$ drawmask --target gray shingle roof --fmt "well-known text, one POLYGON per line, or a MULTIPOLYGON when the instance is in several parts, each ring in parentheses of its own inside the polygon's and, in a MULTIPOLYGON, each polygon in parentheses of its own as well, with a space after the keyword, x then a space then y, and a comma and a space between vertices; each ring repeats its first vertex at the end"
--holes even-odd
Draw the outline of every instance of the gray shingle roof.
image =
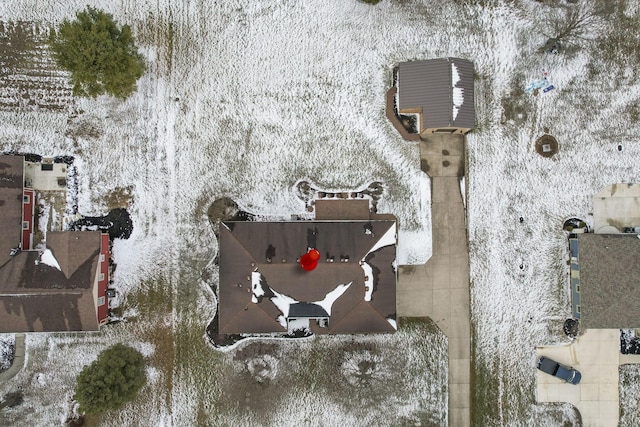
POLYGON ((593 328, 640 328, 640 239, 634 234, 589 234, 578 234, 579 248, 580 279, 581 323, 586 329, 593 328))

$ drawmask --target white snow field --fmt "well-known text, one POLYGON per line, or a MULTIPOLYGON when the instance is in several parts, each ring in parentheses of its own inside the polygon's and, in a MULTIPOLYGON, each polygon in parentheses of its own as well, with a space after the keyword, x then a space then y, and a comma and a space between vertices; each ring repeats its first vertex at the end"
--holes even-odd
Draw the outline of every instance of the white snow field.
MULTIPOLYGON (((432 422, 442 426, 447 416, 446 339, 423 328, 400 329, 394 336, 318 338, 299 342, 267 341, 246 366, 230 352, 218 353, 206 344, 203 331, 215 313, 215 298, 207 286, 215 284, 217 243, 206 214, 208 205, 219 196, 230 196, 245 210, 268 218, 286 218, 305 209, 292 187, 302 179, 326 188, 350 190, 377 180, 384 183, 385 192, 378 210, 399 217, 399 264, 424 263, 431 254, 429 179, 420 171, 417 145, 403 141, 384 116, 385 92, 392 83, 392 67, 401 61, 452 56, 473 60, 476 71, 476 129, 467 137, 468 175, 465 181, 471 258, 473 343, 475 367, 474 413, 476 425, 559 425, 578 422, 571 405, 536 405, 534 398, 534 346, 563 341, 562 322, 569 314, 566 240, 561 231, 563 219, 576 216, 590 222, 591 196, 609 183, 638 180, 639 81, 636 66, 640 51, 627 35, 637 33, 640 13, 634 0, 608 2, 609 12, 589 22, 585 38, 556 55, 538 52, 551 33, 552 21, 574 6, 590 12, 593 2, 564 6, 530 0, 450 0, 383 0, 375 7, 353 0, 87 1, 6 0, 0 3, 0 23, 33 22, 33 34, 42 34, 90 3, 131 25, 149 66, 136 91, 126 102, 104 96, 94 100, 69 98, 68 87, 60 89, 59 109, 0 106, 0 151, 30 152, 48 156, 73 154, 79 174, 79 211, 86 215, 107 213, 106 198, 114 189, 132 187, 134 231, 130 239, 114 243, 115 277, 125 321, 89 335, 29 334, 26 366, 10 383, 0 384, 0 396, 22 386, 26 400, 21 406, 0 410, 0 425, 59 425, 72 416, 74 376, 110 344, 121 341, 141 348, 149 359, 149 383, 134 402, 91 421, 104 425, 202 425, 238 422, 234 425, 390 425, 432 422), (367 386, 347 376, 355 366, 381 385, 390 371, 397 374, 399 389, 373 387, 371 396, 362 392, 367 386), (534 152, 534 142, 546 126, 559 142, 559 154, 545 159, 534 152), (534 97, 523 90, 546 72, 555 90, 534 97), (343 372, 335 386, 353 401, 331 392, 330 370, 309 363, 317 359, 343 372), (241 396, 224 394, 235 379, 254 387, 241 396), (255 396, 265 380, 275 395, 269 405, 255 396), (392 349, 399 349, 407 369, 393 364, 392 349), (346 345, 353 357, 342 360, 340 349, 346 345)), ((636 386, 624 401, 640 398, 636 386)), ((60 82, 59 71, 43 82, 60 82)), ((0 75, 16 72, 3 65, 0 75)))

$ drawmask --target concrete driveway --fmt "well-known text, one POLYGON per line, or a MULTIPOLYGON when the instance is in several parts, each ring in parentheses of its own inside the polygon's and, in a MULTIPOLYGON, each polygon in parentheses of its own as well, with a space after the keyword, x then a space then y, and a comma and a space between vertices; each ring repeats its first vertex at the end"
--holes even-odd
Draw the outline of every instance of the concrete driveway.
POLYGON ((616 329, 593 329, 586 332, 569 345, 539 347, 535 349, 538 357, 543 355, 563 364, 574 367, 582 373, 582 379, 579 385, 568 384, 548 374, 535 370, 537 379, 536 398, 538 402, 565 402, 570 403, 577 407, 582 416, 583 426, 588 427, 613 427, 618 426, 619 416, 619 365, 627 363, 640 363, 640 355, 623 355, 619 352, 620 344, 620 331, 616 329))
POLYGON ((432 187, 432 256, 425 265, 411 266, 400 266, 397 285, 397 313, 398 317, 427 316, 433 320, 448 338, 449 368, 449 425, 457 427, 470 426, 470 383, 471 361, 469 267, 469 253, 466 226, 466 213, 459 182, 464 173, 464 137, 460 135, 433 134, 420 142, 422 170, 430 175, 432 187))

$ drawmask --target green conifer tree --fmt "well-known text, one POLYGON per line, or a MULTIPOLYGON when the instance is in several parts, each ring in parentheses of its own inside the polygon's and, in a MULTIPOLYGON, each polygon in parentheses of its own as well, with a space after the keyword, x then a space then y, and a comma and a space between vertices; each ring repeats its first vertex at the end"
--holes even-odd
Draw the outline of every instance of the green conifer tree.
POLYGON ((92 414, 102 412, 109 409, 117 409, 123 404, 133 399, 137 393, 146 382, 143 356, 133 348, 120 344, 116 344, 102 352, 92 364, 84 367, 77 378, 77 385, 74 397, 79 403, 81 411, 92 414))
POLYGON ((51 31, 50 45, 57 63, 63 68, 71 72, 71 79, 74 95, 92 97, 105 93, 121 98, 127 98, 136 88, 136 82, 143 74, 146 67, 142 56, 138 53, 130 27, 126 25, 119 27, 111 15, 91 7, 78 13, 74 21, 64 20, 57 32, 51 31))

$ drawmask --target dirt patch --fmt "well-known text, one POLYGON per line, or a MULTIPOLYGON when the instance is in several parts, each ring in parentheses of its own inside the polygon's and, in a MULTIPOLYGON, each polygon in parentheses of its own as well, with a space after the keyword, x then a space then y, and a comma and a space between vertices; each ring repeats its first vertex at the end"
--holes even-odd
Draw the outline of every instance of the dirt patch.
POLYGON ((49 29, 33 22, 0 22, 0 110, 36 110, 41 109, 58 111, 65 110, 75 102, 65 73, 61 73, 47 46, 47 41, 49 34, 49 29))
POLYGON ((544 157, 549 158, 556 154, 558 151, 558 142, 552 135, 546 134, 536 140, 535 145, 535 149, 537 153, 544 157))
POLYGON ((509 95, 501 100, 503 115, 501 122, 502 124, 509 123, 520 125, 526 122, 532 106, 530 96, 526 95, 522 86, 525 77, 522 75, 518 75, 511 81, 511 89, 509 95))
POLYGON ((132 205, 134 200, 133 191, 133 187, 134 186, 130 185, 125 187, 116 187, 106 196, 105 200, 106 204, 109 209, 123 208, 124 209, 128 208, 132 205))
POLYGON ((211 224, 214 225, 221 221, 225 221, 230 220, 238 214, 239 210, 238 206, 231 198, 224 197, 215 200, 208 208, 207 215, 211 224))
POLYGON ((210 223, 216 236, 219 236, 219 227, 221 222, 226 221, 252 221, 256 218, 253 214, 240 210, 236 202, 228 197, 223 197, 216 200, 208 207, 207 214, 210 223))

